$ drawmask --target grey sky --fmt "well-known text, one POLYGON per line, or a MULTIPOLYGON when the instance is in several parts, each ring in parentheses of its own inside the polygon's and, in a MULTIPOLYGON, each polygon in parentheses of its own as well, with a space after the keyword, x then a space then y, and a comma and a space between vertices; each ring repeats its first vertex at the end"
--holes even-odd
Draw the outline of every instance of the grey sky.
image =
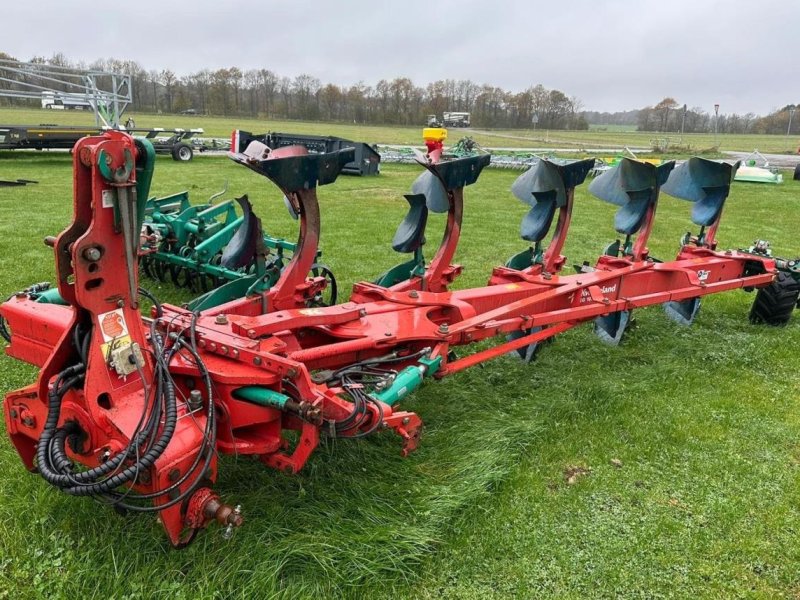
POLYGON ((800 38, 800 3, 795 0, 639 0, 585 0, 537 1, 465 0, 321 1, 197 0, 182 2, 142 0, 105 3, 43 0, 22 2, 3 0, 0 4, 0 50, 23 59, 60 52, 77 61, 111 56, 136 60, 148 69, 170 68, 181 75, 204 68, 266 68, 291 77, 306 72, 328 83, 351 84, 361 80, 372 85, 380 79, 408 75, 418 86, 442 78, 466 78, 516 91, 537 83, 580 97, 586 109, 615 111, 640 107, 670 95, 682 103, 712 111, 714 102, 721 103, 721 112, 764 113, 790 102, 800 102, 797 49, 800 38))

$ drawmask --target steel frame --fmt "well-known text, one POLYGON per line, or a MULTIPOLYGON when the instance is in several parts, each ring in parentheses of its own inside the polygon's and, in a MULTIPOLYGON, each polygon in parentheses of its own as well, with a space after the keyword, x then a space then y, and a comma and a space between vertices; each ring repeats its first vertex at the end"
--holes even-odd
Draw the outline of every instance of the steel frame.
MULTIPOLYGON (((84 139, 75 147, 75 220, 56 242, 59 290, 71 307, 41 304, 21 293, 0 308, 14 335, 7 354, 42 368, 36 384, 7 395, 5 405, 6 427, 27 468, 31 468, 48 413, 47 399, 57 373, 77 360, 71 340, 78 324, 101 324, 109 311, 120 310, 132 341, 145 349, 153 347, 147 326, 169 341, 187 336, 204 363, 204 371, 188 350, 174 353, 168 367, 182 398, 192 395, 207 370, 213 395, 202 398, 210 410, 182 419, 166 450, 147 473, 129 484, 136 493, 156 493, 169 487, 176 477, 191 476, 202 441, 202 431, 213 413, 218 425, 215 452, 256 455, 267 466, 296 473, 307 461, 323 435, 358 437, 378 429, 393 429, 401 438, 404 455, 416 449, 422 428, 421 418, 394 405, 429 376, 440 378, 551 337, 602 316, 668 302, 684 301, 732 289, 768 286, 775 278, 776 264, 771 258, 688 243, 672 262, 601 257, 592 271, 562 276, 563 257, 560 252, 568 232, 575 185, 567 186, 569 201, 559 214, 556 232, 542 263, 524 269, 496 268, 487 286, 448 292, 447 270, 458 240, 464 185, 477 177, 481 156, 424 164, 446 187, 450 210, 442 246, 423 277, 388 288, 369 283, 356 284, 349 302, 324 308, 306 308, 303 303, 313 282, 306 277, 317 250, 320 222, 315 186, 331 182, 350 157, 347 151, 313 156, 291 148, 262 155, 235 154, 234 159, 278 184, 300 217, 299 247, 278 282, 268 290, 197 314, 169 304, 142 320, 129 293, 122 241, 110 209, 103 208, 103 198, 113 194, 118 205, 126 196, 117 190, 136 186, 134 171, 114 182, 104 178, 97 161, 108 161, 111 168, 123 169, 126 153, 142 153, 125 133, 111 132, 84 139), (393 374, 376 385, 348 383, 339 373, 371 365, 389 365, 393 374), (453 359, 451 349, 508 334, 519 336, 453 359), (88 261, 86 249, 101 246, 101 259, 88 261), (285 431, 299 432, 291 448, 285 431)), ((81 446, 68 452, 71 460, 91 467, 126 447, 154 376, 154 363, 146 351, 142 377, 119 377, 103 355, 104 338, 94 326, 83 386, 69 391, 63 401, 60 427, 72 419, 86 435, 81 446)), ((210 491, 217 474, 216 453, 205 468, 176 489, 188 493, 186 502, 163 509, 159 516, 173 544, 181 545, 214 519, 230 527, 242 521, 210 491)), ((656 210, 652 207, 639 247, 644 248, 656 210)), ((178 403, 179 416, 191 414, 189 403, 178 403)))
POLYGON ((97 70, 87 70, 40 63, 29 63, 4 59, 0 59, 0 80, 15 87, 17 89, 0 89, 0 97, 41 100, 43 92, 61 93, 67 97, 88 101, 94 110, 97 125, 119 129, 121 116, 132 101, 131 75, 97 70))

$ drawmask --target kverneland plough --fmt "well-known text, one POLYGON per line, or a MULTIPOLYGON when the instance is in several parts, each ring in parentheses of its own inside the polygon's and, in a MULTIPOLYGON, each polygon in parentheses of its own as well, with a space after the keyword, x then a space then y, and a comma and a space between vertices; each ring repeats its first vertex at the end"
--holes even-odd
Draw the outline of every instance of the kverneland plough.
MULTIPOLYGON (((277 185, 300 218, 300 237, 293 257, 273 286, 200 312, 156 303, 149 318, 141 317, 137 301, 138 198, 146 197, 147 146, 118 131, 80 140, 74 151, 74 222, 55 241, 58 289, 69 306, 38 303, 27 292, 16 295, 0 309, 12 332, 8 354, 41 368, 37 383, 5 396, 6 429, 26 466, 69 495, 89 496, 130 511, 157 511, 173 545, 182 545, 214 519, 229 530, 242 524, 240 510, 213 492, 221 454, 253 455, 269 466, 292 474, 303 467, 323 436, 361 438, 388 428, 401 436, 404 455, 416 449, 423 426, 418 414, 401 410, 399 403, 429 377, 442 378, 482 362, 514 351, 529 359, 541 342, 583 323, 593 322, 606 341, 619 341, 632 310, 660 303, 683 324, 692 322, 704 295, 740 288, 776 289, 777 264, 766 252, 718 251, 715 236, 735 167, 693 159, 674 169, 673 163, 657 167, 629 161, 592 183, 592 192, 619 206, 615 227, 626 239, 612 245, 595 265, 565 276, 562 249, 568 232, 576 188, 585 178, 595 161, 561 164, 543 159, 514 184, 514 194, 531 207, 522 224, 522 235, 532 246, 504 267, 495 268, 486 287, 449 291, 458 268, 450 264, 460 235, 464 187, 475 182, 488 161, 487 155, 440 161, 435 151, 424 163, 425 177, 416 184, 409 212, 395 238, 396 250, 416 253, 423 241, 428 207, 447 208, 447 224, 440 248, 429 265, 414 263, 381 283, 358 283, 348 302, 328 307, 307 307, 316 281, 307 277, 316 257, 320 223, 316 187, 331 183, 351 157, 346 151, 310 155, 296 146, 262 155, 256 149, 232 157, 277 185), (649 256, 647 242, 661 189, 693 202, 692 219, 701 231, 688 237, 675 260, 660 262, 649 256), (494 338, 498 342, 457 358, 452 349, 494 338), (555 218, 555 231, 549 243, 544 242, 555 218)), ((235 252, 238 262, 263 253, 257 219, 246 211, 243 240, 235 252)))

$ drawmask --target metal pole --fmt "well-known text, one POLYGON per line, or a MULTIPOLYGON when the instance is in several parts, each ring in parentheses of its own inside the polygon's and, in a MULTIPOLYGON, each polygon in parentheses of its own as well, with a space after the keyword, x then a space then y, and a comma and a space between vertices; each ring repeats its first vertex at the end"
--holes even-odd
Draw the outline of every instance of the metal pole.
POLYGON ((685 135, 684 134, 685 126, 685 122, 687 110, 687 104, 683 104, 683 110, 681 126, 681 136, 685 135))
POLYGON ((718 121, 719 109, 720 105, 715 103, 714 107, 715 113, 714 132, 715 148, 719 148, 718 137, 718 121))
POLYGON ((787 148, 789 148, 788 143, 789 145, 789 139, 793 117, 796 110, 796 106, 791 104, 788 108, 789 116, 789 120, 787 128, 786 139, 787 148))

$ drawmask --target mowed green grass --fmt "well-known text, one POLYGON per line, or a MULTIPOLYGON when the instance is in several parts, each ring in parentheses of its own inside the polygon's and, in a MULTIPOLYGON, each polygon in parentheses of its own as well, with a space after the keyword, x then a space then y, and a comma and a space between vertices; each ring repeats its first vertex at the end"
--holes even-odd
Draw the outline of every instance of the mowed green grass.
MULTIPOLYGON (((507 356, 420 389, 404 406, 419 413, 427 424, 419 452, 401 459, 399 440, 389 432, 361 441, 326 441, 301 474, 289 477, 242 458, 223 457, 217 489, 228 502, 242 504, 247 524, 228 542, 213 528, 184 551, 171 550, 154 518, 119 515, 88 500, 64 496, 24 469, 6 436, 0 437, 0 598, 465 598, 638 596, 643 597, 797 597, 800 592, 800 450, 799 315, 784 329, 751 326, 746 318, 753 296, 737 291, 706 298, 694 327, 679 328, 656 307, 637 311, 637 325, 618 349, 601 345, 586 325, 560 336, 529 366, 507 356), (576 468, 587 470, 570 485, 567 474, 576 468)), ((344 177, 320 190, 324 256, 346 290, 355 280, 370 279, 401 259, 388 246, 406 205, 402 197, 419 171, 412 166, 386 165, 376 178, 344 177)), ((68 225, 71 212, 71 165, 67 156, 0 153, 0 178, 23 177, 41 181, 25 188, 0 188, 0 293, 7 295, 32 282, 53 279, 53 254, 40 240, 68 225)), ((526 246, 516 233, 525 208, 507 192, 518 172, 488 169, 467 192, 462 242, 457 258, 466 268, 456 287, 483 285, 492 267, 526 246)), ((800 183, 789 181, 779 187, 734 183, 719 235, 723 247, 745 246, 758 236, 770 239, 779 255, 796 256, 800 209, 800 183)), ((187 189, 200 201, 229 183, 229 195, 248 193, 268 232, 296 236, 296 224, 286 214, 278 192, 263 178, 223 158, 203 157, 184 165, 159 157, 153 189, 157 195, 187 189)), ((615 235, 611 226, 614 208, 591 197, 579 187, 567 252, 571 264, 594 259, 615 235)), ((650 246, 653 256, 668 260, 689 225, 689 204, 663 196, 650 246)), ((32 382, 36 370, 2 356, 0 360, 0 387, 4 393, 32 382)), ((443 217, 432 215, 429 255, 439 238, 443 217)), ((181 298, 168 285, 141 282, 162 297, 181 298)))
MULTIPOLYGON (((233 129, 240 129, 260 134, 269 131, 317 135, 331 135, 373 144, 422 145, 422 124, 415 126, 361 125, 338 122, 331 123, 231 117, 196 116, 142 113, 132 110, 125 115, 134 117, 137 127, 192 128, 203 128, 205 137, 229 138, 233 129)), ((669 137, 671 145, 687 148, 687 152, 701 152, 709 150, 717 145, 713 134, 685 134, 641 132, 618 126, 602 126, 586 131, 508 130, 499 129, 491 130, 480 128, 473 130, 450 129, 451 142, 467 134, 480 144, 487 147, 554 148, 581 150, 621 148, 628 146, 638 148, 650 148, 652 139, 669 137)), ((6 108, 0 108, 0 124, 25 124, 94 125, 94 116, 88 112, 35 109, 6 108)), ((795 153, 800 145, 800 137, 777 135, 733 135, 719 134, 717 141, 721 150, 750 151, 757 149, 763 152, 795 153)))

